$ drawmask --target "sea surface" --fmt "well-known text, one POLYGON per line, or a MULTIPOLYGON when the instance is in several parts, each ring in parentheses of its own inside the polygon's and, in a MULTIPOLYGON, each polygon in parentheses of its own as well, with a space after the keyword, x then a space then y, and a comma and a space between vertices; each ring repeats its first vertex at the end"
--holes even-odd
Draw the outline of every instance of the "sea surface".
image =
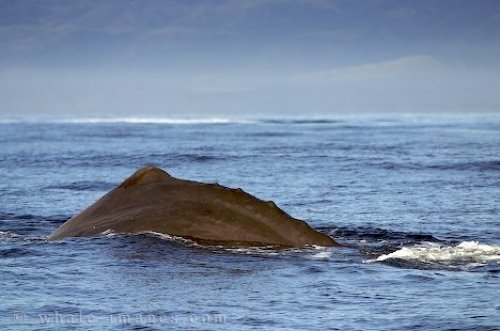
POLYGON ((377 330, 500 330, 500 115, 428 116, 354 116, 331 118, 252 119, 225 119, 107 118, 31 121, 4 119, 0 126, 0 330, 377 330), (126 235, 107 232, 93 238, 73 238, 47 243, 46 236, 143 165, 156 165, 177 177, 240 187, 259 198, 273 201, 292 216, 306 220, 313 227, 334 237, 343 246, 339 248, 310 247, 279 250, 271 247, 233 248, 200 245, 183 239, 153 234, 126 235))

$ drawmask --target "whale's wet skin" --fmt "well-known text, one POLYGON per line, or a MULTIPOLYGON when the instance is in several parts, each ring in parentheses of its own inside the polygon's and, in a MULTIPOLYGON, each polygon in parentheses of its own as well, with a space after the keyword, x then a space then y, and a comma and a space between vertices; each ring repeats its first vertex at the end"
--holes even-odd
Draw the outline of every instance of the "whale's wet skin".
POLYGON ((138 170, 119 185, 97 201, 54 231, 47 239, 54 240, 72 236, 94 236, 107 231, 129 234, 150 232, 190 239, 203 244, 216 243, 226 246, 261 246, 300 247, 308 245, 317 245, 329 247, 337 245, 331 237, 314 230, 303 221, 295 219, 278 207, 274 202, 260 200, 239 188, 233 189, 216 184, 203 183, 175 178, 159 168, 152 166, 146 166, 138 170))
POLYGON ((117 123, 13 123, 0 125, 0 296, 0 326, 1 330, 65 329, 195 329, 402 330, 494 330, 499 327, 500 199, 500 121, 498 117, 452 118, 399 118, 379 119, 365 118, 305 121, 178 121, 173 124, 117 123), (144 164, 156 164, 175 176, 240 188, 264 200, 274 200, 281 209, 336 239, 342 247, 307 246, 298 248, 254 247, 230 247, 216 243, 205 245, 188 239, 150 231, 127 235, 106 231, 94 237, 63 238, 56 241, 46 241, 48 235, 144 164))

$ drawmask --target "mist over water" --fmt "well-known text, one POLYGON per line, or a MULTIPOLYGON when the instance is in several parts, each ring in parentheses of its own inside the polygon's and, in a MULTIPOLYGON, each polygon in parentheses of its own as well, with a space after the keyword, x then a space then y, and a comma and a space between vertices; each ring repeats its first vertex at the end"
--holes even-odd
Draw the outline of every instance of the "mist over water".
POLYGON ((497 304, 500 239, 498 223, 500 120, 496 115, 478 116, 367 116, 300 118, 88 118, 25 120, 4 119, 0 127, 1 156, 0 161, 0 280, 0 324, 4 330, 45 328, 65 330, 69 327, 105 330, 123 327, 134 329, 296 329, 473 330, 494 330, 500 323, 497 304), (57 227, 145 164, 157 165, 174 176, 242 188, 262 199, 275 201, 282 209, 341 242, 342 248, 310 247, 280 250, 271 247, 233 248, 200 245, 187 240, 151 233, 128 235, 107 232, 95 238, 72 238, 50 243, 44 239, 57 227))
POLYGON ((153 0, 130 2, 116 0, 77 3, 50 0, 42 2, 28 1, 3 1, 0 10, 0 114, 37 116, 43 113, 58 117, 71 116, 143 116, 154 117, 187 115, 195 116, 298 115, 314 112, 326 114, 357 113, 459 112, 463 113, 498 112, 500 83, 500 47, 498 41, 500 3, 494 0, 448 2, 383 0, 365 1, 312 1, 292 0, 270 1, 197 0, 193 1, 153 0))

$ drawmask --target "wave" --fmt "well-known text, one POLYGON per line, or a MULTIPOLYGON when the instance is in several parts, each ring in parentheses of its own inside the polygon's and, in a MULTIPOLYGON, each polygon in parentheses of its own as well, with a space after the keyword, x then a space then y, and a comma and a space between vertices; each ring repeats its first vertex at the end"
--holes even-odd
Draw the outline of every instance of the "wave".
POLYGON ((35 250, 24 248, 9 248, 7 249, 0 249, 0 259, 7 258, 16 258, 26 256, 31 256, 40 254, 41 253, 35 250))
POLYGON ((73 182, 65 184, 57 185, 51 185, 44 188, 45 189, 67 190, 76 191, 104 191, 108 190, 112 188, 116 185, 112 183, 99 181, 79 181, 77 182, 73 182))
MULTIPOLYGON (((196 241, 180 237, 147 231, 136 234, 121 234, 109 230, 102 233, 102 237, 114 237, 137 238, 132 240, 142 242, 141 237, 150 237, 147 241, 151 245, 151 237, 158 238, 158 243, 166 241, 183 246, 207 249, 215 253, 224 253, 257 256, 266 256, 289 259, 301 258, 326 262, 353 261, 351 262, 381 263, 403 268, 422 269, 467 270, 497 270, 500 263, 500 247, 493 244, 479 243, 473 238, 466 237, 442 239, 426 233, 394 231, 373 227, 354 227, 328 227, 318 228, 319 231, 331 235, 343 246, 339 248, 312 246, 296 248, 280 248, 273 246, 252 247, 224 246, 219 243, 200 243, 196 241)), ((0 213, 0 242, 43 242, 48 231, 63 223, 68 217, 57 215, 48 217, 25 214, 0 213)), ((8 251, 4 255, 13 256, 8 251)))
POLYGON ((314 118, 310 119, 263 119, 259 120, 260 123, 277 124, 331 124, 344 123, 345 121, 344 119, 316 118, 317 119, 314 118))
POLYGON ((439 242, 439 239, 430 234, 424 233, 418 233, 390 230, 367 226, 361 226, 357 227, 336 227, 332 229, 324 228, 318 228, 320 231, 328 233, 332 236, 339 239, 352 241, 353 240, 361 240, 365 242, 374 241, 380 241, 403 242, 407 243, 410 242, 419 242, 423 241, 430 242, 439 242))
POLYGON ((355 249, 363 255, 362 261, 368 263, 382 263, 402 268, 423 269, 469 270, 485 266, 487 270, 495 269, 500 263, 500 247, 490 244, 480 243, 473 238, 467 236, 439 238, 430 234, 413 232, 395 231, 371 227, 339 227, 328 230, 320 229, 331 235, 343 246, 355 249))
MULTIPOLYGON (((190 163, 200 163, 221 162, 231 160, 239 160, 249 155, 241 155, 237 156, 224 153, 207 152, 205 153, 152 153, 122 154, 110 152, 109 154, 95 154, 91 155, 83 154, 78 154, 63 156, 56 158, 52 156, 42 156, 35 159, 28 154, 18 156, 15 160, 15 164, 22 163, 34 167, 71 167, 106 168, 123 166, 125 158, 128 163, 138 167, 147 164, 161 167, 167 164, 171 166, 177 164, 190 163)), ((107 190, 116 184, 104 181, 77 181, 44 186, 43 189, 91 190, 107 190)), ((13 165, 8 160, 0 160, 0 164, 6 167, 13 165), (9 164, 2 164, 3 161, 9 164)))
POLYGON ((111 238, 116 237, 129 237, 144 236, 148 236, 156 238, 175 243, 180 243, 186 246, 195 247, 200 247, 203 246, 199 244, 195 241, 186 238, 173 235, 166 234, 153 231, 143 231, 135 233, 122 233, 109 229, 104 231, 99 235, 111 238))
MULTIPOLYGON (((44 119, 24 120, 20 122, 71 124, 113 124, 117 123, 130 124, 189 124, 193 125, 198 124, 274 124, 303 125, 326 124, 340 124, 359 123, 360 121, 364 123, 379 126, 391 126, 402 122, 397 119, 378 119, 375 117, 341 117, 336 118, 252 118, 227 118, 223 117, 207 118, 175 118, 153 117, 102 117, 84 118, 62 119, 44 119)), ((359 126, 352 126, 356 128, 359 126)))
POLYGON ((459 163, 454 163, 439 165, 440 164, 427 166, 431 169, 444 170, 481 170, 479 171, 488 170, 500 170, 500 160, 488 160, 484 161, 467 162, 459 163))
POLYGON ((230 159, 237 157, 226 155, 202 154, 198 153, 153 153, 147 156, 147 157, 151 159, 163 159, 168 160, 171 162, 199 162, 222 161, 230 159))
POLYGON ((174 118, 152 117, 88 117, 83 118, 21 118, 5 118, 0 120, 0 123, 5 124, 36 123, 45 124, 161 124, 184 125, 209 124, 250 124, 259 122, 257 121, 253 120, 224 118, 220 117, 212 118, 174 118))
POLYGON ((45 124, 160 124, 183 125, 210 124, 329 124, 344 123, 346 120, 338 119, 319 118, 317 119, 295 119, 291 118, 267 119, 253 119, 216 117, 214 118, 179 118, 157 117, 84 117, 80 118, 8 118, 0 119, 0 124, 17 124, 21 123, 38 124, 36 123, 45 124))
POLYGON ((403 247, 391 253, 378 256, 377 258, 365 261, 366 262, 388 262, 403 266, 410 264, 413 266, 418 266, 422 268, 431 268, 466 269, 474 268, 494 264, 500 264, 500 246, 484 244, 474 241, 464 241, 455 245, 445 245, 433 243, 424 243, 415 246, 403 247))
POLYGON ((252 117, 237 117, 229 115, 215 115, 211 117, 175 117, 165 117, 152 115, 148 116, 115 116, 111 115, 95 116, 67 117, 47 114, 43 115, 29 115, 13 116, 5 115, 0 117, 0 124, 33 123, 89 124, 110 123, 151 124, 228 124, 232 123, 251 124, 261 123, 268 124, 342 124, 368 124, 372 126, 390 126, 402 124, 422 124, 427 125, 458 124, 478 122, 482 125, 492 125, 495 130, 498 126, 497 122, 500 118, 498 113, 465 113, 461 114, 451 113, 431 114, 405 113, 401 114, 389 113, 360 113, 356 114, 328 113, 318 113, 306 117, 290 114, 265 115, 252 117))
MULTIPOLYGON (((11 231, 0 231, 0 244, 13 244, 22 242, 23 243, 42 243, 46 242, 46 237, 42 235, 26 235, 11 231)), ((10 256, 7 250, 7 254, 4 250, 0 250, 0 257, 10 256)))
POLYGON ((274 245, 250 246, 229 246, 219 243, 215 243, 203 241, 198 241, 191 239, 178 236, 155 232, 156 231, 143 231, 136 233, 122 233, 108 229, 99 234, 108 238, 118 238, 122 237, 129 238, 138 238, 145 236, 157 239, 174 244, 179 244, 184 247, 209 250, 215 253, 227 253, 241 255, 283 257, 293 257, 298 255, 313 260, 331 260, 332 256, 336 249, 331 247, 326 247, 314 245, 302 247, 293 247, 285 248, 274 245))
POLYGON ((20 236, 20 235, 12 231, 0 231, 0 242, 7 241, 17 240, 20 236))
POLYGON ((367 257, 377 257, 383 254, 387 254, 393 252, 403 246, 408 246, 417 245, 423 242, 436 243, 444 243, 447 242, 427 233, 408 232, 391 230, 368 226, 361 226, 359 227, 337 227, 329 229, 327 228, 318 228, 319 231, 331 235, 340 244, 345 247, 353 248, 358 250, 367 257))
POLYGON ((22 223, 26 224, 28 223, 39 224, 43 224, 44 222, 58 224, 66 221, 70 216, 66 215, 53 215, 47 216, 27 214, 18 214, 7 212, 0 212, 0 221, 22 221, 18 223, 22 223))
POLYGON ((209 124, 219 124, 242 123, 242 124, 249 123, 253 123, 253 121, 245 120, 238 120, 227 118, 158 118, 150 117, 152 118, 129 117, 121 117, 119 118, 88 118, 80 119, 66 120, 65 123, 80 123, 84 124, 115 123, 138 124, 209 124))
POLYGON ((487 171, 491 170, 496 171, 500 170, 500 160, 486 160, 482 161, 458 162, 453 162, 438 164, 409 163, 402 163, 388 162, 386 161, 378 163, 374 163, 374 165, 379 166, 384 169, 391 170, 420 170, 424 169, 433 170, 445 170, 468 171, 487 171))
POLYGON ((21 241, 33 242, 34 241, 41 241, 45 240, 46 232, 65 222, 70 217, 61 215, 45 216, 26 214, 17 214, 0 211, 0 242, 21 241))

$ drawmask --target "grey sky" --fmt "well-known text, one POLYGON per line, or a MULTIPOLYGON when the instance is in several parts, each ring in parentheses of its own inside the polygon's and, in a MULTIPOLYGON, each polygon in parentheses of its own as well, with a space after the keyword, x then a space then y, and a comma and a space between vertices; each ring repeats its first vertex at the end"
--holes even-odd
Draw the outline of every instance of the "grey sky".
POLYGON ((500 1, 389 1, 258 0, 244 1, 0 1, 0 112, 5 115, 43 114, 62 114, 68 116, 239 116, 331 114, 361 112, 470 112, 499 111, 500 100, 500 1))

